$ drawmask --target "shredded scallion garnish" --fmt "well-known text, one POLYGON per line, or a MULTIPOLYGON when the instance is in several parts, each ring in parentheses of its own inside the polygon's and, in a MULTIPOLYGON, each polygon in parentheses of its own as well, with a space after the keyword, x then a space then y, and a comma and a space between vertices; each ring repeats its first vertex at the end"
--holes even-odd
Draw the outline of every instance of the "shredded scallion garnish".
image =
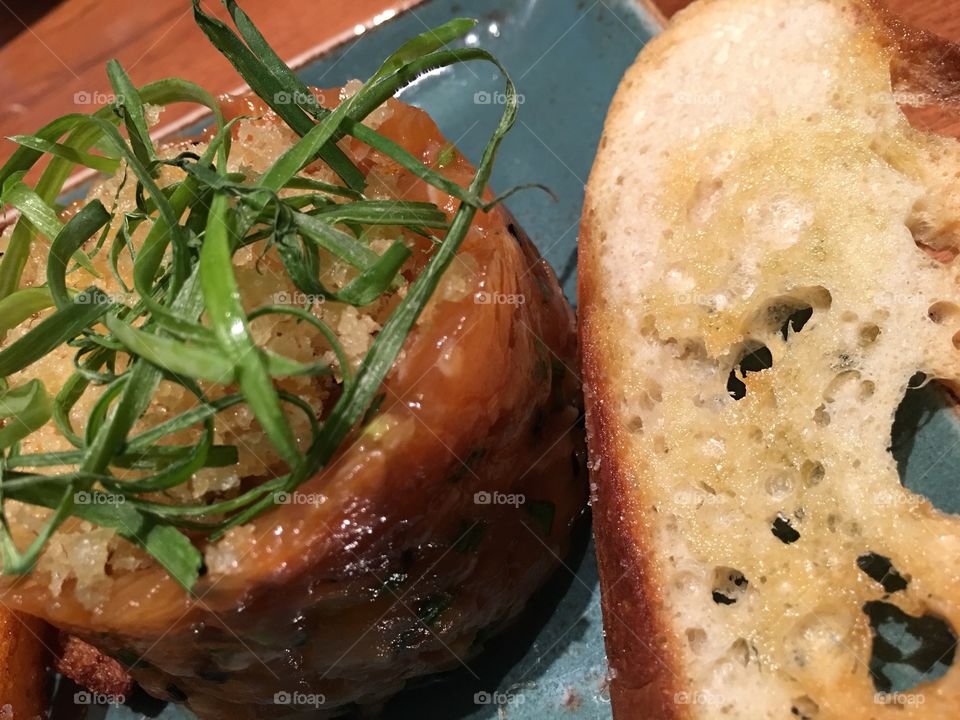
POLYGON ((477 212, 490 207, 482 199, 500 143, 513 123, 518 105, 514 86, 498 61, 483 49, 447 47, 474 27, 475 20, 457 19, 404 43, 360 89, 333 110, 326 110, 274 51, 234 0, 223 0, 235 28, 209 15, 193 0, 196 23, 251 88, 299 138, 259 179, 228 172, 232 127, 209 92, 181 79, 165 79, 137 89, 116 60, 106 67, 117 101, 91 114, 67 114, 31 135, 10 138, 19 146, 0 171, 1 200, 21 214, 0 264, 0 332, 7 333, 42 310, 48 314, 0 352, 0 544, 4 574, 30 573, 50 536, 71 516, 112 529, 150 555, 186 589, 193 589, 202 568, 200 544, 250 520, 326 467, 359 424, 377 412, 384 380, 465 237, 477 212), (431 168, 362 121, 423 72, 472 60, 493 63, 506 77, 505 109, 468 186, 462 188, 437 171, 452 160, 452 148, 431 168), (391 313, 357 368, 351 368, 335 333, 307 309, 271 306, 244 311, 234 270, 234 253, 257 241, 276 254, 293 284, 307 296, 362 307, 395 290, 411 251, 400 239, 379 255, 367 244, 365 230, 386 225, 432 239, 430 257, 391 313), (288 470, 213 504, 182 505, 159 502, 158 494, 187 482, 199 469, 236 464, 237 448, 214 443, 217 415, 242 404, 251 411, 288 470), (257 345, 250 323, 267 314, 291 315, 323 335, 338 361, 341 388, 334 405, 321 423, 308 402, 277 387, 276 378, 331 372, 325 365, 304 365, 257 345), (368 199, 365 176, 337 143, 349 135, 460 202, 452 219, 430 203, 368 199), (201 104, 214 114, 213 136, 202 156, 190 153, 162 160, 148 133, 148 108, 178 102, 201 104), (54 203, 75 168, 122 174, 120 186, 136 184, 136 209, 119 216, 94 199, 63 223, 54 203), (65 343, 75 351, 72 375, 54 395, 36 378, 11 388, 7 380, 65 343), (197 400, 194 407, 149 429, 133 431, 164 381, 180 385, 197 400), (26 550, 15 544, 4 505, 7 499, 52 509, 45 526, 26 550), (80 293, 69 288, 66 276, 81 267, 97 279, 90 257, 107 251, 113 276, 129 295, 111 298, 94 284, 80 293), (74 450, 22 455, 21 440, 51 421, 74 450), (320 280, 320 258, 329 256, 357 271, 342 289, 327 288, 320 280), (29 257, 46 253, 46 285, 20 286, 29 257), (73 427, 70 412, 92 386, 100 390, 85 427, 73 427), (299 444, 288 420, 288 409, 306 414, 313 435, 299 444), (343 184, 325 182, 301 175, 307 165, 322 161, 343 184), (157 184, 163 164, 181 168, 183 179, 164 188, 157 184), (237 393, 208 398, 197 382, 236 386, 237 393), (75 502, 78 493, 122 495, 124 502, 75 502), (159 444, 186 429, 195 431, 195 445, 159 444), (33 188, 24 183, 26 175, 43 157, 49 160, 33 188), (149 229, 137 248, 130 236, 144 223, 149 229), (128 254, 132 276, 124 278, 119 265, 128 254))

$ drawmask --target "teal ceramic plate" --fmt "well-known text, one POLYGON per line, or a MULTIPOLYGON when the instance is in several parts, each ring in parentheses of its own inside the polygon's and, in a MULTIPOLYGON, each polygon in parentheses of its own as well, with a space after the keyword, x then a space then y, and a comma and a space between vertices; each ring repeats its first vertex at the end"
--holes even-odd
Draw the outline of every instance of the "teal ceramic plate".
MULTIPOLYGON (((486 1, 430 0, 363 34, 299 72, 309 85, 332 86, 371 75, 384 57, 409 38, 457 16, 477 17, 481 22, 465 42, 489 48, 508 68, 524 100, 518 121, 499 154, 492 183, 496 189, 536 181, 548 185, 559 200, 535 191, 514 196, 507 204, 561 278, 569 298, 575 299, 576 240, 584 187, 598 143, 606 111, 622 75, 653 32, 653 25, 632 0, 508 0, 486 1)), ((585 524, 579 545, 513 630, 490 643, 484 653, 463 668, 407 691, 384 708, 383 720, 417 718, 425 720, 481 720, 538 718, 605 719, 610 717, 597 576, 593 547, 585 524)), ((401 99, 428 110, 446 136, 476 162, 503 108, 497 107, 503 80, 485 64, 472 64, 423 78, 404 92, 401 99)), ((164 720, 185 720, 194 716, 177 707, 157 705, 136 697, 128 706, 92 709, 87 718, 104 717, 108 720, 138 720, 147 716, 164 720)))
MULTIPOLYGON (((498 189, 532 181, 547 184, 558 197, 557 203, 536 191, 515 196, 507 204, 557 272, 571 301, 575 301, 576 241, 584 189, 607 109, 622 74, 654 31, 654 23, 630 0, 501 0, 480 3, 463 0, 432 0, 360 36, 300 71, 309 84, 328 87, 371 75, 382 58, 410 37, 457 16, 475 16, 482 20, 467 42, 491 49, 510 71, 524 100, 517 126, 509 136, 498 159, 492 185, 498 189)), ((485 652, 466 667, 406 691, 384 708, 383 719, 464 720, 535 719, 593 720, 610 718, 596 562, 586 526, 578 547, 514 629, 491 643, 485 652)), ((929 496, 943 510, 960 512, 960 495, 950 469, 960 464, 960 433, 954 412, 941 393, 929 387, 909 394, 898 415, 893 446, 906 485, 929 496)), ((476 161, 497 118, 501 78, 482 64, 446 70, 445 77, 427 76, 405 91, 402 98, 429 111, 446 135, 476 161)), ((111 720, 139 719, 186 720, 192 716, 177 707, 152 704, 137 698, 130 705, 91 712, 111 720)))

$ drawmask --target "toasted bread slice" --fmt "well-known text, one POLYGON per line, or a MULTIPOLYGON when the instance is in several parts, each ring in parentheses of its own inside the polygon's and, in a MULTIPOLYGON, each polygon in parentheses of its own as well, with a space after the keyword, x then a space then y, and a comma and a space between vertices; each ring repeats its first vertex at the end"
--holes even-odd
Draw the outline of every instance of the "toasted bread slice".
POLYGON ((948 719, 960 716, 960 667, 930 673, 918 687, 893 695, 886 675, 869 665, 876 640, 867 610, 920 617, 943 630, 941 664, 950 664, 960 626, 960 521, 902 487, 890 449, 893 415, 917 372, 953 385, 960 381, 960 293, 955 255, 960 244, 960 144, 910 127, 897 102, 957 104, 960 82, 959 49, 928 35, 910 31, 864 0, 715 0, 694 4, 644 49, 613 102, 588 190, 580 244, 581 331, 597 536, 615 718, 948 719))

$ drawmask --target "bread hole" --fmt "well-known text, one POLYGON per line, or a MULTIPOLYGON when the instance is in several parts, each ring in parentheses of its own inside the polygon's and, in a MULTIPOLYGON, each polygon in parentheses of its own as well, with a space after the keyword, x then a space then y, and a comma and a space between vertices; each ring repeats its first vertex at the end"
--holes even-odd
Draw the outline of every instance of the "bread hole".
POLYGON ((669 451, 668 445, 667 447, 665 436, 661 435, 656 435, 653 440, 653 445, 655 453, 660 454, 667 454, 669 451))
POLYGON ((779 512, 773 521, 771 529, 772 534, 778 539, 785 544, 791 544, 799 540, 802 535, 793 526, 789 518, 779 512))
POLYGON ((797 298, 817 311, 823 311, 829 309, 832 305, 832 296, 828 289, 823 286, 816 285, 810 286, 795 288, 790 291, 790 295, 797 298))
POLYGON ((629 432, 634 433, 638 433, 642 431, 643 427, 643 421, 641 417, 637 416, 632 416, 627 424, 627 428, 629 432))
POLYGON ((931 221, 930 216, 922 207, 914 207, 914 214, 907 220, 907 226, 918 248, 937 261, 944 264, 951 263, 960 251, 960 224, 953 222, 943 225, 938 225, 931 221))
POLYGON ((860 326, 859 333, 858 332, 860 345, 865 347, 875 343, 881 331, 878 325, 871 323, 866 323, 860 326))
POLYGON ((805 307, 798 309, 791 313, 780 329, 780 334, 785 342, 788 338, 790 331, 796 333, 801 331, 813 315, 813 307, 805 307))
POLYGON ((703 360, 709 357, 704 343, 699 340, 688 339, 681 344, 679 353, 676 358, 679 360, 703 360))
POLYGON ((756 317, 752 325, 757 334, 762 336, 779 332, 783 340, 786 341, 790 332, 800 332, 813 315, 814 309, 810 304, 796 298, 784 296, 771 301, 756 317))
POLYGON ((945 301, 939 301, 932 304, 928 310, 928 316, 930 320, 937 324, 955 323, 960 317, 960 306, 954 303, 945 301))
POLYGON ((791 715, 801 720, 816 720, 819 712, 819 706, 808 696, 801 696, 791 700, 791 715))
POLYGON ((794 480, 790 473, 783 472, 777 472, 766 479, 765 486, 766 493, 774 500, 779 501, 786 499, 794 492, 794 480))
POLYGON ((886 593, 892 593, 907 589, 909 581, 896 570, 889 558, 873 552, 869 552, 858 557, 856 561, 857 565, 861 571, 881 585, 886 593))
POLYGON ((700 180, 695 187, 692 200, 688 210, 688 218, 695 224, 702 225, 706 223, 714 213, 719 203, 723 187, 723 180, 719 178, 705 179, 700 180))
MULTIPOLYGON (((673 577, 673 584, 675 589, 680 592, 686 594, 695 593, 701 584, 697 575, 689 571, 683 571, 676 573, 673 577)), ((676 527, 675 523, 671 523, 674 530, 676 527)))
POLYGON ((829 309, 832 304, 832 296, 824 286, 810 286, 791 289, 790 293, 771 299, 754 320, 753 326, 762 334, 771 334, 778 330, 785 342, 790 332, 800 332, 816 312, 829 309))
POLYGON ((890 440, 890 451, 895 461, 902 486, 909 492, 905 493, 896 488, 877 493, 873 501, 898 509, 905 509, 926 499, 942 512, 960 514, 960 495, 953 491, 955 483, 951 469, 960 466, 960 421, 957 416, 958 397, 945 384, 922 373, 917 373, 910 380, 895 414, 890 440))
POLYGON ((702 480, 698 482, 698 486, 708 495, 714 497, 718 496, 716 489, 708 483, 702 480))
POLYGON ((707 634, 702 628, 696 627, 698 628, 690 628, 686 629, 685 633, 688 644, 691 650, 696 654, 700 654, 706 646, 707 640, 707 634))
POLYGON ((727 652, 727 656, 733 661, 744 667, 748 666, 751 660, 757 656, 756 648, 749 643, 746 639, 741 637, 733 642, 727 652))
POLYGON ((829 425, 831 420, 830 416, 826 409, 825 405, 821 403, 815 411, 813 417, 815 424, 821 427, 825 427, 829 425))
POLYGON ((875 688, 880 692, 891 693, 906 693, 922 683, 929 683, 943 676, 953 663, 956 651, 957 637, 950 625, 942 619, 930 614, 919 616, 909 615, 893 604, 883 601, 871 601, 864 604, 863 610, 869 619, 873 636, 872 651, 869 667, 875 688))
POLYGON ((806 460, 801 466, 801 476, 806 487, 814 487, 820 484, 825 475, 825 469, 822 463, 816 461, 806 460))
POLYGON ((720 566, 715 568, 712 591, 712 597, 714 602, 721 605, 733 605, 746 593, 749 582, 742 572, 733 568, 720 566))
POLYGON ((642 337, 655 338, 657 335, 656 318, 651 314, 647 314, 642 317, 639 324, 639 331, 642 337))
POLYGON ((662 402, 662 388, 659 383, 652 379, 646 379, 638 385, 637 390, 630 395, 624 394, 623 399, 624 404, 629 407, 632 401, 636 401, 640 409, 648 411, 654 409, 658 403, 662 402))
POLYGON ((744 381, 747 375, 753 372, 760 372, 772 368, 773 364, 772 354, 766 346, 756 343, 747 343, 740 359, 729 374, 726 387, 729 394, 736 400, 740 400, 746 396, 746 385, 744 381))
POLYGON ((652 381, 648 385, 648 393, 651 399, 656 403, 662 402, 662 388, 660 384, 652 381))
POLYGON ((824 392, 824 398, 828 404, 833 403, 839 398, 858 391, 857 385, 860 379, 860 375, 859 371, 853 370, 846 370, 837 374, 828 385, 824 392))

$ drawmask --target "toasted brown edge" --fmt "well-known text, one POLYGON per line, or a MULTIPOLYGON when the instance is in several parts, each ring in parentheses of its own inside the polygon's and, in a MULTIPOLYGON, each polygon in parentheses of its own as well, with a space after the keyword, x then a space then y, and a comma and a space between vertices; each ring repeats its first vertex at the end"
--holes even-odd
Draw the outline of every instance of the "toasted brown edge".
MULTIPOLYGON (((676 694, 686 689, 678 647, 673 646, 659 591, 660 578, 643 549, 652 545, 650 532, 643 522, 645 513, 630 490, 619 427, 609 409, 615 400, 602 361, 602 319, 594 316, 593 290, 596 286, 591 251, 592 223, 589 183, 579 235, 578 301, 580 317, 578 329, 581 350, 596 546, 601 588, 606 647, 610 671, 610 695, 615 720, 680 720, 691 717, 688 707, 676 701, 676 694)), ((929 94, 939 105, 960 109, 960 45, 908 25, 888 9, 882 0, 852 0, 869 15, 868 26, 874 29, 878 42, 892 48, 891 73, 897 88, 929 94)), ((678 14, 696 13, 697 2, 678 14)), ((643 62, 644 51, 636 62, 643 62)))
MULTIPOLYGON (((619 430, 608 408, 612 406, 611 389, 605 379, 597 336, 599 320, 593 316, 591 298, 593 286, 590 261, 583 261, 578 282, 580 314, 579 329, 588 445, 591 457, 590 470, 594 531, 600 580, 605 643, 609 667, 610 695, 614 718, 621 720, 644 718, 679 720, 689 715, 676 700, 676 694, 683 689, 678 652, 670 644, 656 572, 643 549, 652 544, 648 528, 642 522, 643 515, 630 488, 630 479, 624 467, 619 430)), ((585 213, 580 232, 581 255, 591 236, 591 217, 585 213)))
POLYGON ((860 4, 869 12, 879 41, 893 49, 891 71, 895 86, 927 95, 935 105, 941 105, 955 110, 960 108, 960 44, 945 39, 932 32, 911 26, 888 8, 884 0, 859 0, 860 4))
MULTIPOLYGON (((659 575, 646 549, 654 544, 636 494, 632 491, 621 431, 611 410, 616 400, 603 359, 604 319, 592 297, 597 286, 593 238, 595 222, 591 205, 592 174, 587 186, 578 239, 578 327, 584 397, 594 532, 600 583, 605 645, 609 668, 609 690, 614 720, 685 720, 692 717, 689 706, 678 703, 676 695, 687 688, 680 650, 675 646, 663 606, 659 575)), ((658 34, 646 45, 627 74, 649 57, 665 53, 672 44, 667 34, 658 34)), ((615 95, 608 112, 607 124, 619 105, 615 95)), ((691 12, 690 6, 677 13, 681 17, 691 12)), ((597 153, 603 152, 606 128, 597 153)))

